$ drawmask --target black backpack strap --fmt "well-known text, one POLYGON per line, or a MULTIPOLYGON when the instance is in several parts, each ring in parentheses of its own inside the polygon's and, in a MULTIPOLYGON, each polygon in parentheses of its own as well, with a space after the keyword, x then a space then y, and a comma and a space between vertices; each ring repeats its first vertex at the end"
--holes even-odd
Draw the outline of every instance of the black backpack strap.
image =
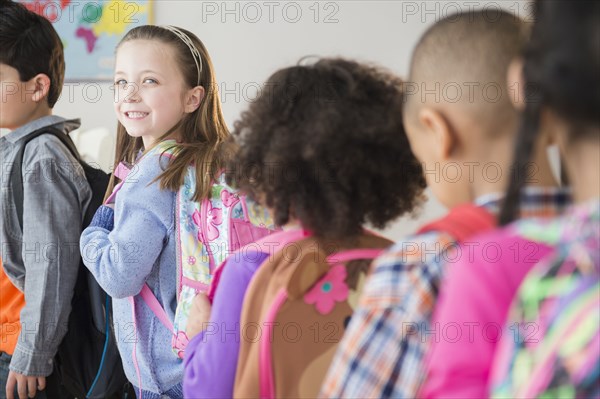
POLYGON ((37 130, 25 136, 13 164, 10 176, 10 183, 13 199, 17 212, 19 226, 23 231, 23 206, 24 202, 23 181, 22 171, 25 148, 29 142, 38 137, 45 134, 50 134, 58 138, 72 154, 78 162, 82 162, 78 151, 70 137, 62 131, 55 127, 51 126, 47 126, 37 130))

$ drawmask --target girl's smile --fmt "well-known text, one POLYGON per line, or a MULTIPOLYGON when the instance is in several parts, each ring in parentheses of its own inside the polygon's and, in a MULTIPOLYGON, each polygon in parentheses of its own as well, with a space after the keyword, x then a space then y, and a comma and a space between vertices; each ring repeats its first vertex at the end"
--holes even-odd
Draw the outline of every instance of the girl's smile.
POLYGON ((171 47, 161 42, 140 39, 126 42, 121 45, 117 52, 115 71, 115 110, 118 118, 130 136, 143 138, 145 148, 149 148, 155 141, 169 132, 177 134, 173 129, 182 119, 187 112, 185 107, 188 94, 191 89, 186 87, 182 73, 175 61, 175 53, 171 47))

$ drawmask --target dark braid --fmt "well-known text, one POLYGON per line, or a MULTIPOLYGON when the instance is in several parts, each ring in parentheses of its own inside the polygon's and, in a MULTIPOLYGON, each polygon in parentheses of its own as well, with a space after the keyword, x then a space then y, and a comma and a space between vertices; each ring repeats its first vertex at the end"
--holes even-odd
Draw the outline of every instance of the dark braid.
POLYGON ((599 126, 600 92, 600 2, 592 1, 544 1, 538 0, 535 4, 535 20, 530 41, 525 49, 523 75, 526 83, 525 90, 526 104, 516 141, 515 156, 510 183, 500 215, 500 222, 503 226, 519 216, 520 189, 526 184, 527 168, 531 160, 540 125, 540 116, 542 109, 547 107, 569 123, 569 140, 575 141, 589 136, 587 126, 599 126))
POLYGON ((510 182, 499 218, 499 224, 505 225, 513 221, 518 217, 520 209, 520 192, 526 182, 528 169, 535 145, 540 122, 540 112, 541 108, 539 103, 527 104, 521 119, 521 123, 519 129, 519 133, 516 140, 515 158, 511 172, 511 177, 510 182))

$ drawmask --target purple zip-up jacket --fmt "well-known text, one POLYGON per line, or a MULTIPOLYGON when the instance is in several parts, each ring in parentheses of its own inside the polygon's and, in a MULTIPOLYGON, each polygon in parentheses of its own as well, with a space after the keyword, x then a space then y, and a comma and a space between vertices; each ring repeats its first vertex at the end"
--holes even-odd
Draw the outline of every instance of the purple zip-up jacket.
POLYGON ((227 261, 222 273, 214 299, 209 323, 207 329, 200 333, 189 342, 185 352, 184 393, 186 398, 232 398, 240 344, 240 318, 245 294, 252 278, 259 267, 267 258, 268 254, 249 250, 239 257, 231 256, 227 261))

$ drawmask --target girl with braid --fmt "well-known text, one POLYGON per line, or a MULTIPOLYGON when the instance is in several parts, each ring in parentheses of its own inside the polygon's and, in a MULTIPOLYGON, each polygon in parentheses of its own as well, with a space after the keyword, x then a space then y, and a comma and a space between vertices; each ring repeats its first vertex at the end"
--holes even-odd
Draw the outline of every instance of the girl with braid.
POLYGON ((481 251, 475 251, 474 259, 454 265, 442 290, 443 300, 436 311, 436 321, 443 326, 457 314, 469 314, 469 323, 482 325, 490 323, 490 315, 497 314, 496 327, 505 325, 486 337, 474 336, 470 345, 458 345, 442 340, 430 349, 427 382, 421 393, 426 397, 546 397, 577 398, 600 397, 600 116, 600 3, 587 1, 536 1, 535 20, 530 40, 522 56, 514 65, 523 79, 525 103, 516 144, 513 175, 499 220, 507 227, 479 238, 476 243, 481 247, 492 244, 501 249, 500 261, 495 261, 481 251), (523 220, 510 224, 519 212, 519 196, 525 181, 537 138, 542 131, 550 131, 559 147, 575 204, 561 217, 523 220), (478 342, 487 339, 486 349, 493 357, 474 349, 478 342), (509 302, 498 304, 500 294, 512 298, 512 309, 509 302), (449 360, 454 353, 464 361, 449 360))

